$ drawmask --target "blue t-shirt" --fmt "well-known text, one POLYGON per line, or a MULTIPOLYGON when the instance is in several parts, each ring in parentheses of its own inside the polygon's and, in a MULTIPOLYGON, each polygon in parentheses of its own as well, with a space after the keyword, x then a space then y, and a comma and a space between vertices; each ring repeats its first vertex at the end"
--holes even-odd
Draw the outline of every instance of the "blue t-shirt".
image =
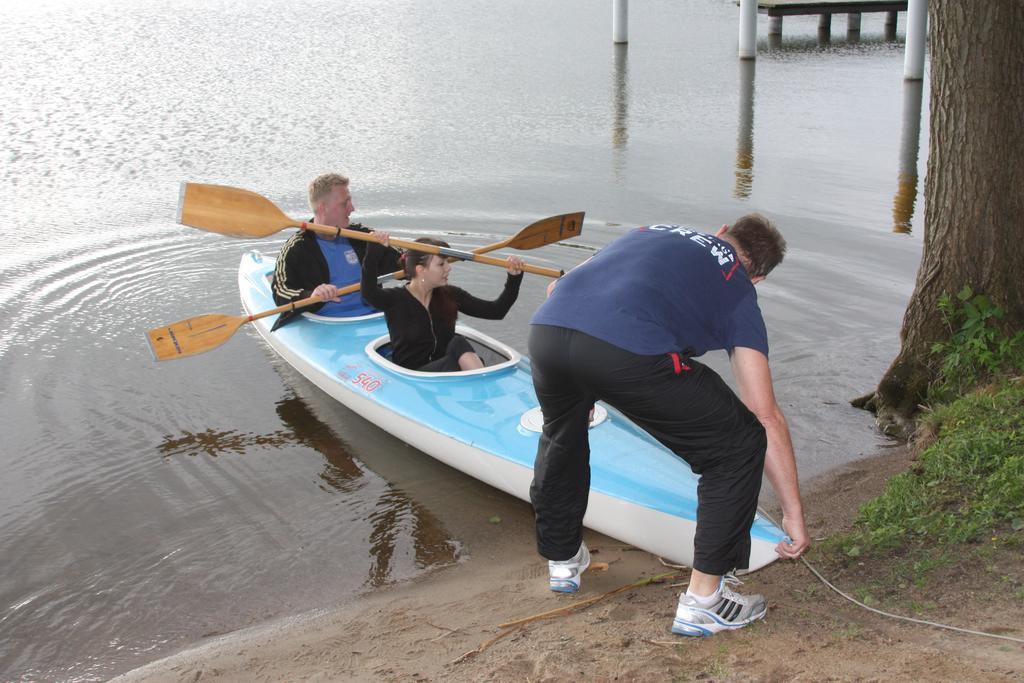
MULTIPOLYGON (((330 283, 340 288, 359 283, 361 278, 361 265, 356 253, 347 239, 340 236, 333 240, 321 239, 318 234, 317 242, 327 262, 330 275, 330 283)), ((316 314, 333 317, 354 317, 372 313, 376 310, 364 301, 359 291, 341 296, 341 302, 328 301, 316 314)))
POLYGON ((679 352, 692 357, 713 350, 746 347, 768 354, 767 333, 754 288, 732 245, 711 235, 675 225, 653 225, 635 229, 605 247, 590 260, 565 275, 531 319, 531 323, 575 329, 636 354, 646 355, 679 352))

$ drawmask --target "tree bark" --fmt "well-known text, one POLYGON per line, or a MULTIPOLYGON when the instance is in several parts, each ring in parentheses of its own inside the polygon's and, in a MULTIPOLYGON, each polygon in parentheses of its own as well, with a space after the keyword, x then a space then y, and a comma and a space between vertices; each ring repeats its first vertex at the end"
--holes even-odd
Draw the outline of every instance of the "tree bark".
POLYGON ((923 252, 914 291, 905 314, 900 336, 901 350, 873 393, 858 402, 876 412, 881 429, 907 438, 938 367, 930 352, 931 344, 952 336, 938 312, 937 302, 944 293, 954 295, 966 284, 1004 309, 1003 331, 1012 334, 1024 328, 1024 130, 1024 0, 987 0, 973 3, 960 0, 929 0, 931 78, 929 156, 927 167, 923 252))

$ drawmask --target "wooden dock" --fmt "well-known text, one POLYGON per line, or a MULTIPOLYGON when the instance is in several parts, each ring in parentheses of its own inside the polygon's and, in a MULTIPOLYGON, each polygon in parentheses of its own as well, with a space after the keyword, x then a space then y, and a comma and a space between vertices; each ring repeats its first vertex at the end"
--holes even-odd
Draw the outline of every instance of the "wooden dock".
POLYGON ((870 12, 893 12, 906 11, 908 7, 908 0, 758 0, 757 5, 759 13, 766 14, 771 17, 778 17, 800 15, 845 14, 858 14, 870 12))
POLYGON ((769 16, 769 36, 781 36, 783 17, 801 15, 819 15, 819 32, 827 36, 831 30, 832 14, 847 14, 847 29, 849 34, 856 35, 860 32, 862 14, 870 12, 885 12, 887 16, 885 23, 887 34, 894 34, 897 18, 897 12, 908 10, 908 0, 757 0, 757 12, 769 16))
MULTIPOLYGON (((832 14, 847 14, 847 37, 853 41, 860 37, 862 13, 886 12, 885 27, 886 40, 895 39, 898 12, 904 11, 907 15, 906 40, 904 67, 904 78, 908 80, 921 80, 924 74, 925 46, 927 39, 927 0, 735 0, 739 8, 738 55, 740 59, 755 59, 757 51, 757 13, 766 14, 769 18, 769 38, 777 41, 782 34, 782 25, 784 16, 807 15, 819 15, 818 29, 819 41, 828 41, 831 34, 832 14)), ((612 30, 614 44, 628 43, 628 0, 612 0, 613 7, 612 30)))

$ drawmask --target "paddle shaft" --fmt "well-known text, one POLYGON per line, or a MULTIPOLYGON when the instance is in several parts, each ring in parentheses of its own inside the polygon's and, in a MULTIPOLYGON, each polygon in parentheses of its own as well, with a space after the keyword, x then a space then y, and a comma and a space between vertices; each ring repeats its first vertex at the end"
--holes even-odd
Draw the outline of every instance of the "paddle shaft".
MULTIPOLYGON (((282 312, 304 308, 325 300, 318 296, 312 296, 305 299, 298 300, 278 307, 248 316, 245 321, 249 322, 282 312)), ((506 247, 515 241, 516 235, 501 242, 490 244, 473 250, 472 254, 477 256, 506 247)), ((381 283, 394 279, 404 279, 405 273, 402 269, 389 274, 379 276, 376 282, 381 283)), ((359 291, 361 287, 360 282, 337 289, 337 295, 339 296, 359 291)))
MULTIPOLYGON (((211 350, 226 342, 242 325, 278 313, 303 308, 324 301, 317 295, 251 315, 233 316, 217 314, 205 314, 149 330, 146 335, 157 361, 186 357, 211 350)), ((398 271, 378 277, 378 283, 404 276, 404 271, 398 271)), ((489 251, 509 242, 507 240, 496 244, 482 247, 476 251, 489 251)), ((361 285, 355 284, 341 289, 340 293, 350 293, 358 290, 361 285)))
MULTIPOLYGON (((231 316, 216 314, 206 314, 149 330, 146 335, 157 361, 186 357, 211 350, 226 342, 243 324, 278 313, 303 308, 322 301, 320 297, 314 296, 269 310, 246 316, 231 316)), ((511 243, 516 243, 514 239, 478 248, 476 252, 490 251, 511 243)), ((378 277, 378 283, 392 279, 404 277, 404 271, 398 271, 378 277)), ((359 290, 360 284, 354 284, 340 290, 341 293, 350 293, 359 290)))
MULTIPOLYGON (((461 260, 473 261, 495 266, 506 267, 508 263, 504 260, 476 253, 413 241, 391 238, 390 244, 400 248, 439 255, 461 260)), ((310 230, 326 236, 336 238, 340 236, 347 238, 371 242, 379 242, 370 234, 348 229, 327 226, 306 222, 299 222, 289 219, 289 225, 306 230, 310 230)), ((565 272, 557 270, 529 264, 523 264, 522 269, 527 272, 554 278, 559 278, 565 272)))

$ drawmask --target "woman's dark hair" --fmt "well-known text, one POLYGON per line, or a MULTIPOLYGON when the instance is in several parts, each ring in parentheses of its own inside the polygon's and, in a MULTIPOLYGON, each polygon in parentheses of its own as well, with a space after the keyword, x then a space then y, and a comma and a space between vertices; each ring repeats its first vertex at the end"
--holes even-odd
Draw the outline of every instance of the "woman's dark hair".
MULTIPOLYGON (((448 287, 444 286, 434 289, 431 297, 430 312, 447 324, 454 324, 458 313, 457 304, 448 287)), ((403 256, 404 267, 406 279, 411 282, 416 278, 416 266, 428 267, 431 257, 444 258, 446 257, 408 249, 403 256)), ((415 239, 416 242, 441 247, 449 248, 449 244, 441 240, 427 237, 415 239)))

